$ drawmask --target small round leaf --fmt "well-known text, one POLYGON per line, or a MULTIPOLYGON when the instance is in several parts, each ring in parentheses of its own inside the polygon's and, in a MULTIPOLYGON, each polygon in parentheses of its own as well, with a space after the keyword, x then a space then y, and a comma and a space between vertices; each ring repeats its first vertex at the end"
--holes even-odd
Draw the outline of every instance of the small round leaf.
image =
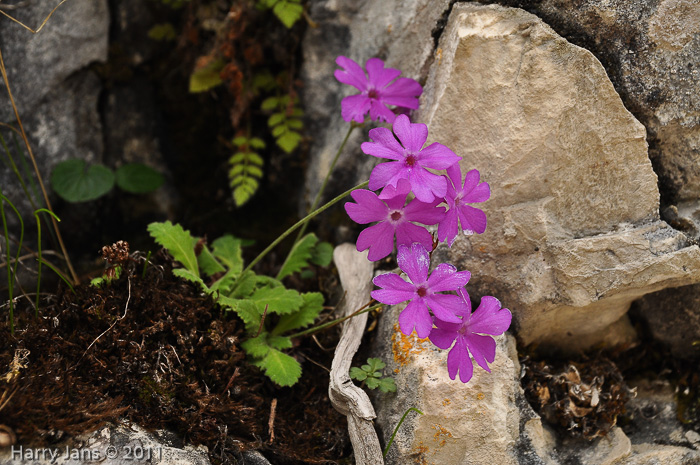
POLYGON ((164 178, 162 174, 152 168, 142 164, 136 163, 122 165, 116 172, 116 183, 122 189, 128 192, 138 194, 152 192, 161 186, 164 182, 164 178))
POLYGON ((114 184, 114 175, 112 171, 103 165, 91 165, 86 168, 86 164, 84 160, 78 159, 70 159, 56 165, 53 170, 51 177, 51 182, 53 189, 60 197, 69 202, 84 202, 96 199, 110 191, 114 184))

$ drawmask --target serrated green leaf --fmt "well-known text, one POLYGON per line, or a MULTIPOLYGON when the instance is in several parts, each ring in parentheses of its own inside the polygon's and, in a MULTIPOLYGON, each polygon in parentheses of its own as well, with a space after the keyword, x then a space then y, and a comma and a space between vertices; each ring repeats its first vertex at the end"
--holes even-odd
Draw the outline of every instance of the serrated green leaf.
POLYGON ((240 147, 244 145, 249 143, 247 138, 243 136, 237 136, 239 137, 235 137, 232 141, 233 145, 240 147))
POLYGON ((263 358, 270 351, 271 347, 267 340, 267 332, 262 332, 259 336, 249 339, 243 342, 241 346, 246 352, 250 356, 258 358, 263 358))
POLYGON ((356 380, 359 381, 364 381, 367 377, 367 376, 366 372, 356 367, 352 367, 350 370, 349 374, 351 378, 356 380))
POLYGON ((330 243, 326 242, 320 242, 312 249, 312 253, 310 261, 315 264, 323 267, 327 266, 331 263, 333 254, 333 247, 330 243))
POLYGON ((257 182, 254 188, 247 184, 242 185, 234 189, 233 194, 234 201, 239 208, 246 203, 252 196, 255 192, 257 187, 257 182))
POLYGON ((276 113, 272 115, 271 115, 269 119, 268 120, 268 125, 269 127, 273 127, 278 125, 284 121, 286 117, 284 113, 276 113))
POLYGON ((266 145, 265 146, 265 142, 261 139, 256 137, 254 137, 249 140, 249 143, 252 148, 259 149, 264 149, 266 145))
POLYGON ((148 32, 148 37, 154 40, 163 41, 170 41, 176 39, 177 36, 174 28, 171 23, 163 23, 154 25, 148 32))
POLYGON ((268 307, 268 313, 273 313, 281 315, 289 314, 299 309, 305 301, 297 290, 287 289, 283 287, 263 287, 255 291, 248 299, 255 303, 261 315, 267 305, 268 307))
POLYGON ((303 123, 301 120, 297 119, 288 119, 287 122, 287 127, 294 129, 302 129, 303 127, 303 123))
POLYGON ((250 163, 255 164, 261 166, 263 165, 263 160, 261 156, 256 153, 251 152, 251 153, 246 154, 248 155, 247 160, 250 163))
POLYGON ((90 201, 100 197, 110 191, 113 187, 115 178, 113 173, 109 168, 98 164, 87 167, 85 161, 81 159, 71 159, 57 164, 54 168, 51 175, 51 184, 54 191, 65 200, 73 203, 90 201))
POLYGON ((229 293, 236 280, 236 278, 240 272, 236 272, 229 270, 220 278, 212 284, 210 288, 212 292, 217 292, 221 294, 225 295, 229 293))
POLYGON ((155 222, 148 225, 147 230, 157 243, 168 250, 171 255, 196 277, 199 277, 199 271, 197 259, 193 250, 197 240, 190 235, 189 231, 184 230, 178 223, 174 225, 169 221, 162 223, 155 222))
POLYGON ((383 378, 379 380, 379 389, 383 392, 387 393, 392 392, 396 392, 397 389, 393 378, 383 378))
POLYGON ((240 163, 246 159, 247 158, 247 154, 243 152, 236 152, 233 156, 229 158, 229 162, 231 165, 235 165, 240 163))
POLYGON ((164 182, 164 178, 162 174, 150 167, 139 163, 130 163, 121 166, 115 173, 116 183, 120 188, 128 192, 138 194, 152 192, 159 188, 164 182))
POLYGON ((273 128, 272 129, 271 133, 274 137, 278 138, 280 137, 288 131, 288 128, 284 125, 280 125, 273 128))
POLYGON ((173 275, 195 283, 199 284, 206 293, 211 293, 209 289, 200 277, 195 275, 189 270, 181 268, 171 270, 173 275))
POLYGON ((233 165, 229 172, 229 177, 233 177, 240 174, 244 172, 244 167, 246 166, 242 164, 233 165))
POLYGON ((274 382, 280 386, 285 387, 294 385, 301 376, 301 366, 294 358, 275 349, 271 349, 263 359, 259 362, 259 366, 263 369, 266 375, 274 382))
POLYGON ((198 264, 201 271, 208 276, 213 276, 214 274, 221 273, 227 270, 215 259, 210 250, 208 246, 204 245, 201 252, 197 257, 198 264))
POLYGON ((270 334, 278 335, 291 330, 303 328, 313 323, 323 309, 323 305, 324 299, 322 293, 307 293, 301 294, 304 302, 299 310, 290 314, 281 316, 277 324, 270 334))
POLYGON ((277 287, 283 287, 282 282, 274 278, 264 275, 256 275, 255 280, 255 286, 259 288, 266 287, 276 288, 277 287))
MULTIPOLYGON (((383 369, 386 365, 381 359, 377 358, 368 358, 367 361, 370 367, 369 371, 378 371, 383 369)), ((377 376, 381 376, 381 372, 380 374, 377 376)))
POLYGON ((361 369, 367 373, 369 375, 372 371, 370 365, 365 364, 361 366, 361 369))
POLYGON ((303 9, 302 5, 286 0, 279 0, 273 8, 273 12, 287 28, 291 28, 301 17, 303 13, 303 9))
POLYGON ((312 251, 318 242, 318 239, 314 233, 309 233, 296 243, 291 250, 276 277, 279 281, 280 280, 304 268, 310 266, 308 262, 312 256, 312 251))
POLYGON ((235 312, 246 325, 246 330, 250 333, 257 332, 261 322, 262 312, 259 312, 255 303, 246 299, 235 299, 221 295, 220 295, 217 301, 222 306, 235 312))
POLYGON ((373 389, 377 388, 378 387, 380 383, 378 379, 377 378, 369 377, 366 380, 366 384, 368 388, 373 389))
POLYGON ((220 76, 220 72, 224 66, 223 60, 219 59, 215 59, 205 66, 201 68, 194 70, 190 77, 189 86, 189 92, 194 93, 203 92, 219 85, 223 82, 220 76))
POLYGON ((245 165, 245 170, 249 176, 252 176, 260 178, 263 174, 262 170, 258 167, 254 165, 245 165))
POLYGON ((255 288, 257 280, 257 277, 255 273, 251 271, 247 271, 245 274, 239 277, 236 283, 236 287, 233 291, 229 297, 236 299, 243 299, 249 297, 253 292, 255 288))
POLYGON ((287 153, 291 153, 299 144, 302 138, 300 134, 292 131, 288 131, 276 140, 278 146, 283 149, 287 153))
POLYGON ((270 347, 280 350, 285 349, 291 348, 293 344, 292 345, 292 341, 289 337, 279 336, 268 336, 267 341, 270 347))
POLYGON ((279 102, 279 98, 275 97, 268 97, 263 101, 261 105, 261 109, 264 111, 269 111, 274 109, 277 108, 279 102))
POLYGON ((238 239, 231 235, 225 235, 215 240, 212 244, 212 254, 231 271, 236 274, 240 273, 243 268, 243 262, 240 239, 238 239))

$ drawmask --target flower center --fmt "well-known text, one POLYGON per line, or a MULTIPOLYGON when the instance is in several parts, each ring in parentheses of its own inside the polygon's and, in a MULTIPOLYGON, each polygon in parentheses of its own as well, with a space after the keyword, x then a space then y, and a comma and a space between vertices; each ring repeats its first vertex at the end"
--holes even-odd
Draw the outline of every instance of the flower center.
POLYGON ((393 211, 390 216, 391 220, 396 221, 400 220, 402 217, 402 213, 399 211, 393 211))
POLYGON ((379 97, 379 95, 376 89, 372 89, 368 91, 368 98, 373 99, 378 99, 379 97))
POLYGON ((427 290, 424 286, 420 286, 416 291, 419 297, 425 297, 427 294, 427 290))
POLYGON ((411 154, 406 157, 405 162, 406 166, 411 167, 412 167, 416 164, 417 158, 414 156, 416 155, 411 154))

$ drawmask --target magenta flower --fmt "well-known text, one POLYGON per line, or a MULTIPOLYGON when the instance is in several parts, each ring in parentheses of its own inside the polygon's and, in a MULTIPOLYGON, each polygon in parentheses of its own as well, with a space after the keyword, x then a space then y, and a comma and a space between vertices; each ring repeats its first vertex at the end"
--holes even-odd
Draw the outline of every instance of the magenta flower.
POLYGON ((369 135, 373 142, 362 143, 361 147, 364 153, 377 157, 395 160, 377 165, 370 174, 369 187, 372 191, 390 186, 399 190, 397 183, 402 179, 406 179, 410 184, 411 190, 420 201, 428 203, 437 198, 441 199, 447 194, 447 179, 428 171, 427 168, 438 170, 446 169, 459 162, 460 158, 444 145, 435 142, 423 149, 428 133, 426 124, 412 124, 406 115, 398 115, 394 121, 393 130, 396 136, 387 128, 375 128, 369 131, 369 135))
POLYGON ((437 224, 443 218, 445 211, 444 207, 436 207, 437 202, 425 203, 415 199, 404 206, 408 193, 403 193, 385 201, 380 200, 375 193, 362 189, 352 191, 352 198, 358 203, 346 202, 345 208, 350 218, 357 223, 364 224, 374 222, 378 223, 363 230, 359 235, 356 246, 358 251, 369 249, 368 259, 373 262, 389 255, 393 250, 395 236, 397 245, 409 245, 415 242, 422 244, 425 248, 432 249, 433 240, 432 236, 424 227, 413 224, 415 222, 430 225, 437 224))
POLYGON ((409 78, 398 78, 402 71, 391 68, 384 68, 384 62, 377 58, 371 58, 366 62, 367 76, 361 67, 355 61, 343 56, 338 56, 336 62, 344 70, 336 70, 334 74, 337 80, 356 88, 362 93, 344 98, 341 103, 342 117, 346 122, 355 121, 361 124, 368 111, 372 121, 380 120, 393 123, 396 116, 386 105, 393 105, 410 109, 417 109, 419 105, 418 97, 422 94, 423 89, 417 81, 409 78))
POLYGON ((492 337, 483 335, 499 335, 504 333, 510 325, 512 316, 509 310, 501 307, 500 302, 495 297, 487 296, 483 297, 479 306, 475 312, 471 314, 471 305, 469 297, 465 289, 460 289, 458 293, 465 304, 456 311, 462 317, 462 321, 457 323, 442 321, 437 314, 434 322, 437 327, 431 330, 429 337, 434 345, 443 350, 452 347, 447 358, 448 371, 450 378, 454 380, 458 372, 462 382, 466 383, 471 379, 473 372, 473 366, 470 356, 470 352, 477 364, 490 373, 489 363, 495 361, 496 343, 492 337))
POLYGON ((410 300, 410 302, 399 316, 400 330, 408 336, 415 329, 419 338, 429 337, 433 324, 429 310, 442 321, 458 325, 462 322, 455 314, 464 314, 467 310, 463 299, 453 294, 443 294, 439 292, 455 290, 464 286, 470 279, 470 271, 458 272, 454 266, 444 263, 437 266, 429 277, 428 275, 430 260, 427 250, 419 243, 413 243, 410 247, 402 245, 398 247, 398 263, 401 270, 406 273, 410 281, 408 282, 395 273, 382 274, 374 278, 373 283, 382 289, 372 291, 371 296, 379 302, 390 305, 394 305, 410 300))
POLYGON ((459 163, 447 168, 447 174, 450 180, 447 184, 447 190, 445 201, 449 208, 444 218, 440 223, 438 229, 438 238, 441 242, 447 240, 447 244, 451 247, 460 229, 466 232, 470 231, 480 234, 485 231, 487 223, 486 214, 481 210, 466 204, 484 202, 490 198, 490 188, 488 183, 479 183, 480 173, 476 170, 472 170, 467 173, 462 185, 461 180, 461 171, 459 163))

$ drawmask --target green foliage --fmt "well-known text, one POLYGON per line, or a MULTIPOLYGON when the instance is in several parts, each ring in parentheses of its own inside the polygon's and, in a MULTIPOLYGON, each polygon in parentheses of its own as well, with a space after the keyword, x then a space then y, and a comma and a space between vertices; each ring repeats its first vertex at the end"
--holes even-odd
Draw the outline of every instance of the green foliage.
POLYGON ((76 203, 94 200, 108 193, 113 187, 115 183, 122 189, 131 193, 147 193, 155 190, 163 184, 164 180, 162 174, 145 165, 137 163, 126 164, 117 169, 116 174, 106 166, 98 164, 88 166, 83 159, 70 159, 57 164, 54 168, 51 177, 51 183, 54 190, 60 197, 69 202, 76 203))
POLYGON ((328 266, 332 258, 332 246, 324 242, 319 243, 319 240, 314 233, 309 233, 296 243, 288 255, 277 276, 277 279, 282 279, 309 266, 309 262, 322 266, 328 266))
POLYGON ((174 28, 171 23, 163 23, 154 25, 148 32, 148 37, 154 40, 163 41, 170 41, 175 40, 177 36, 174 28))
POLYGON ((379 388, 383 392, 387 393, 396 391, 396 386, 392 378, 382 378, 382 369, 387 365, 378 358, 368 358, 367 363, 360 368, 354 367, 351 368, 350 373, 351 378, 364 383, 371 389, 379 388))
POLYGON ((296 149, 302 139, 302 135, 299 131, 303 128, 303 123, 301 119, 303 112, 298 106, 298 98, 285 95, 278 97, 269 97, 262 102, 261 109, 264 111, 276 111, 268 118, 268 124, 272 134, 275 138, 278 146, 287 153, 290 153, 296 149))
POLYGON ((154 191, 160 187, 164 182, 164 178, 162 174, 152 168, 139 163, 130 163, 122 165, 118 168, 115 174, 117 186, 128 192, 139 194, 154 191))
POLYGON ((249 138, 240 136, 233 139, 233 144, 237 147, 237 151, 229 160, 230 168, 229 173, 230 185, 233 190, 233 195, 236 205, 240 207, 244 204, 252 197, 259 187, 259 181, 262 177, 263 173, 262 169, 263 163, 263 159, 255 150, 266 148, 264 142, 258 138, 249 138))
POLYGON ((111 268, 109 273, 104 273, 102 276, 94 278, 90 281, 90 285, 94 287, 100 288, 104 285, 109 285, 113 280, 118 280, 121 275, 122 271, 122 266, 115 266, 117 267, 111 268))
POLYGON ((213 59, 208 61, 204 60, 206 64, 198 64, 196 68, 190 76, 189 87, 189 92, 194 93, 205 92, 219 85, 223 82, 220 76, 220 73, 225 64, 223 60, 219 59, 213 59))
POLYGON ((287 28, 291 28, 302 16, 303 12, 303 7, 301 4, 301 0, 258 0, 259 4, 260 5, 265 8, 272 9, 273 12, 278 18, 287 28))
MULTIPOLYGON (((283 334, 311 325, 323 309, 323 296, 319 293, 300 293, 293 289, 288 289, 277 279, 247 271, 243 274, 242 240, 229 235, 218 238, 211 244, 211 248, 200 239, 193 236, 179 225, 167 222, 149 224, 148 231, 158 244, 166 248, 183 267, 172 271, 175 275, 196 283, 208 294, 212 296, 224 310, 234 312, 244 323, 249 337, 242 345, 253 364, 261 368, 270 379, 281 386, 290 386, 296 383, 301 375, 301 366, 295 359, 282 351, 292 347, 292 340, 283 334)), ((295 259, 294 270, 307 266, 319 241, 312 234, 311 249, 304 256, 309 256, 302 260, 295 259)))
POLYGON ((51 177, 51 184, 55 192, 66 201, 71 202, 84 202, 96 199, 109 192, 113 187, 115 180, 114 174, 109 168, 99 164, 87 166, 85 161, 81 159, 70 159, 56 165, 53 170, 51 177))

